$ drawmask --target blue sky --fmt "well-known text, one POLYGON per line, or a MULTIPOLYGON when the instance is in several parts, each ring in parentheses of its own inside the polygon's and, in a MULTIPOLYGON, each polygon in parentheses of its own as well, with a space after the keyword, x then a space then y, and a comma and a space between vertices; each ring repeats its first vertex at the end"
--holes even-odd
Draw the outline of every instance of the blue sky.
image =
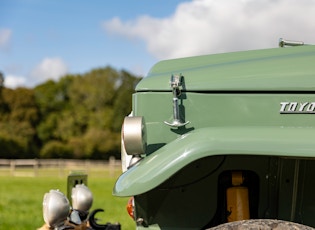
POLYGON ((6 87, 14 88, 18 86, 33 87, 49 79, 57 80, 66 73, 74 74, 87 72, 94 68, 103 67, 109 65, 119 70, 124 69, 134 74, 145 75, 153 64, 162 59, 177 58, 188 56, 241 50, 277 47, 277 42, 280 37, 315 44, 315 0, 192 0, 188 1, 174 0, 117 0, 113 1, 99 0, 88 1, 80 0, 0 0, 0 71, 4 74, 6 87))
MULTIPOLYGON (((123 1, 119 0, 111 1, 95 0, 91 1, 75 0, 60 1, 52 0, 1 0, 0 5, 0 29, 10 31, 10 39, 5 46, 0 49, 0 71, 4 73, 5 77, 16 77, 16 83, 12 82, 11 86, 18 84, 20 79, 22 85, 33 86, 44 80, 32 72, 45 60, 55 61, 60 60, 64 65, 68 73, 83 73, 95 68, 110 65, 118 69, 125 69, 136 74, 144 74, 156 62, 156 58, 146 52, 145 47, 142 41, 129 41, 125 38, 107 34, 102 27, 102 22, 117 17, 123 20, 129 20, 135 18, 139 15, 149 15, 159 17, 164 17, 172 14, 180 1, 174 0, 164 1, 162 5, 156 1, 133 0, 123 1)), ((56 68, 62 68, 56 63, 56 68)))

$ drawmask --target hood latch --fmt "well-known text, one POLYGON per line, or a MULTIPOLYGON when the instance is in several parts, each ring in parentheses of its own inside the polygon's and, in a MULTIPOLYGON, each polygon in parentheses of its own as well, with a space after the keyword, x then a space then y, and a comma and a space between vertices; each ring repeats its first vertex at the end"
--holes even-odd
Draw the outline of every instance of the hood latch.
POLYGON ((171 77, 170 84, 173 94, 173 121, 171 122, 164 121, 164 123, 172 127, 181 127, 186 125, 190 122, 189 121, 185 122, 182 122, 180 118, 180 111, 178 101, 179 97, 181 94, 182 83, 183 77, 182 75, 172 75, 171 77))

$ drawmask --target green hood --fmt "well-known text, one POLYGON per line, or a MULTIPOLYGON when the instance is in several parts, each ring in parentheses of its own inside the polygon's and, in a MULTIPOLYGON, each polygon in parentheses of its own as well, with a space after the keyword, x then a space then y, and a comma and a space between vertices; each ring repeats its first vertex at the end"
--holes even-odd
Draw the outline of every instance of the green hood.
POLYGON ((136 91, 170 91, 169 81, 172 74, 182 74, 184 77, 184 91, 282 91, 315 91, 315 67, 314 63, 315 57, 315 46, 308 46, 280 48, 239 52, 200 56, 161 61, 154 66, 143 80, 136 86, 136 91))

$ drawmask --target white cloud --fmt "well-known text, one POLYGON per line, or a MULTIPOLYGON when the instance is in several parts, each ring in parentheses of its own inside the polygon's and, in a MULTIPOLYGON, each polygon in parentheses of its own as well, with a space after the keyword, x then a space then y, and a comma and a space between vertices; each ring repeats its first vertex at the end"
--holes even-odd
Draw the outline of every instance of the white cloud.
POLYGON ((62 59, 58 58, 45 58, 35 67, 31 73, 31 76, 36 83, 39 82, 43 82, 49 79, 53 80, 57 80, 68 72, 68 70, 67 66, 62 59))
POLYGON ((24 76, 19 74, 15 74, 14 72, 20 72, 14 67, 7 71, 9 73, 4 76, 4 86, 8 88, 27 87, 33 87, 38 84, 45 82, 49 79, 58 81, 60 77, 64 76, 68 71, 67 67, 63 60, 59 58, 45 58, 28 74, 24 76))
POLYGON ((166 18, 155 18, 148 16, 141 16, 133 20, 126 21, 116 18, 103 22, 103 27, 107 33, 124 37, 128 39, 139 39, 145 42, 148 50, 155 57, 161 59, 172 58, 210 53, 224 52, 251 49, 269 48, 276 47, 279 37, 294 40, 303 40, 306 42, 314 42, 315 0, 267 0, 263 1, 259 0, 195 0, 190 2, 186 2, 179 4, 174 14, 166 18))
POLYGON ((26 85, 26 81, 27 81, 25 77, 21 76, 11 75, 6 75, 4 81, 4 85, 5 87, 14 89, 18 87, 21 87, 26 85))
POLYGON ((10 29, 1 29, 0 27, 0 50, 4 50, 8 48, 11 38, 12 32, 10 29))

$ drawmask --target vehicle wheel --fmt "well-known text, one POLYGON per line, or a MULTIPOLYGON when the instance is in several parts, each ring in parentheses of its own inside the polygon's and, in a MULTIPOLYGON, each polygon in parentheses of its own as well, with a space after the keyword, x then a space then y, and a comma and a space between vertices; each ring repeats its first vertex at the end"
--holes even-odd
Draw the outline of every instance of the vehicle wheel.
POLYGON ((248 229, 255 230, 272 230, 270 229, 279 230, 288 230, 292 229, 297 230, 314 230, 315 228, 308 226, 292 222, 280 220, 266 219, 255 219, 251 220, 245 220, 226 223, 207 229, 210 230, 250 230, 248 229))

